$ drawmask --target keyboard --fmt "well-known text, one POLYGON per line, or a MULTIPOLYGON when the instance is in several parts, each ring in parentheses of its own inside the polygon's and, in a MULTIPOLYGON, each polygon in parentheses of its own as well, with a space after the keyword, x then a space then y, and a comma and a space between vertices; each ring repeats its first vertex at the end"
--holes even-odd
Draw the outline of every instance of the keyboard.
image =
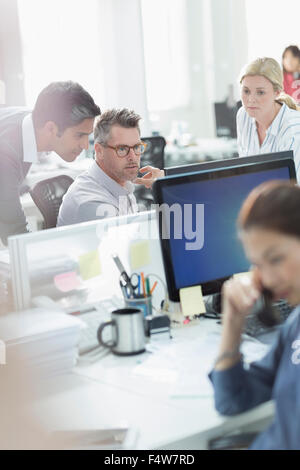
POLYGON ((100 323, 111 320, 111 312, 119 308, 124 307, 124 302, 121 298, 113 297, 112 298, 104 299, 99 302, 95 303, 93 307, 85 312, 83 311, 77 316, 86 324, 86 328, 83 329, 81 333, 79 345, 79 353, 80 355, 88 352, 100 346, 97 337, 97 333, 100 323))
MULTIPOLYGON (((256 315, 249 315, 246 320, 245 328, 244 333, 250 336, 255 337, 264 334, 268 333, 272 330, 278 327, 271 328, 266 326, 260 321, 256 315)), ((281 300, 273 304, 279 313, 280 320, 280 324, 284 323, 284 322, 292 311, 293 309, 285 300, 281 300)))

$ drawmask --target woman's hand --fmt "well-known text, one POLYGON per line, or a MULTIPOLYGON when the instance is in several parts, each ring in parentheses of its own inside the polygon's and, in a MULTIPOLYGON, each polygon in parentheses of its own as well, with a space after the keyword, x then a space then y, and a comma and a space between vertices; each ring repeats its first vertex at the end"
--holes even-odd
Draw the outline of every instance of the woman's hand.
POLYGON ((261 294, 262 286, 257 272, 253 271, 243 277, 230 280, 224 283, 222 291, 222 325, 223 323, 222 338, 219 353, 215 367, 216 370, 223 370, 232 367, 240 358, 239 348, 245 320, 246 316, 250 313, 255 303, 261 294))
POLYGON ((244 324, 245 318, 251 311, 256 301, 261 296, 262 287, 257 272, 254 271, 239 278, 233 278, 224 283, 222 291, 222 308, 223 318, 231 322, 244 324))
POLYGON ((153 183, 156 179, 161 178, 165 176, 164 171, 154 167, 150 166, 146 166, 139 169, 140 173, 146 173, 143 177, 139 177, 134 180, 133 183, 138 184, 144 185, 147 188, 151 188, 153 183))

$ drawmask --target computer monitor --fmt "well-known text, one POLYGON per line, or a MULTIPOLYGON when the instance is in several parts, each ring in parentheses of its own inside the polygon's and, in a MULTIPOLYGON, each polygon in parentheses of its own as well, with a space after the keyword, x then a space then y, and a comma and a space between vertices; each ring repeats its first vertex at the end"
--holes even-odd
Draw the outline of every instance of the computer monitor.
POLYGON ((176 166, 164 168, 165 174, 166 176, 170 176, 189 173, 224 168, 249 164, 253 164, 261 162, 265 162, 275 160, 279 160, 287 158, 293 159, 293 150, 273 153, 254 155, 245 157, 241 157, 235 158, 201 162, 187 165, 176 166))
POLYGON ((217 137, 224 137, 235 138, 237 137, 236 124, 236 118, 237 112, 240 106, 241 106, 241 102, 238 102, 235 106, 229 107, 227 101, 222 102, 218 102, 214 103, 215 117, 216 129, 216 133, 217 137))
POLYGON ((236 220, 242 203, 253 188, 265 181, 282 179, 287 180, 296 178, 294 161, 290 159, 283 159, 249 165, 240 165, 235 167, 184 175, 172 176, 157 180, 153 186, 155 203, 159 205, 159 233, 167 285, 170 299, 175 302, 179 300, 179 291, 182 288, 201 284, 203 295, 219 293, 224 281, 234 274, 249 271, 249 265, 237 236, 236 229, 236 220))

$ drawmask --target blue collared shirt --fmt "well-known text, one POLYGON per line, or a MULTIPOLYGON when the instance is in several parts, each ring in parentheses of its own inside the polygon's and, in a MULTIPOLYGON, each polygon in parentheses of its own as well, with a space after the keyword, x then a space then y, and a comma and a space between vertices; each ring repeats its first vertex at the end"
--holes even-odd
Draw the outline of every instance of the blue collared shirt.
POLYGON ((234 415, 248 410, 273 398, 275 405, 275 415, 271 426, 257 437, 250 447, 252 449, 300 449, 300 307, 298 306, 281 328, 276 340, 271 349, 263 359, 257 362, 253 362, 247 370, 241 361, 229 369, 221 371, 213 370, 209 375, 215 389, 215 407, 222 415, 234 415))
POLYGON ((278 114, 267 130, 266 136, 264 142, 260 146, 255 119, 249 116, 244 107, 240 108, 237 114, 237 134, 238 150, 239 156, 246 156, 285 151, 288 150, 293 150, 297 179, 300 183, 300 112, 289 108, 286 104, 283 104, 278 114))

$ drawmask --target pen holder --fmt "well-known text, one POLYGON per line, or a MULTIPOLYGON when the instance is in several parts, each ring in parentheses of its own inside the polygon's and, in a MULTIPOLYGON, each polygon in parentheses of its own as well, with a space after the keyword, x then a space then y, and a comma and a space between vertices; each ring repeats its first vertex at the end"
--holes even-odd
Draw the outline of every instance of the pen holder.
POLYGON ((143 316, 145 317, 149 315, 152 315, 152 295, 144 297, 144 296, 145 295, 141 294, 139 295, 138 295, 133 298, 128 298, 124 299, 125 303, 125 305, 129 308, 134 308, 141 309, 143 312, 143 316))

